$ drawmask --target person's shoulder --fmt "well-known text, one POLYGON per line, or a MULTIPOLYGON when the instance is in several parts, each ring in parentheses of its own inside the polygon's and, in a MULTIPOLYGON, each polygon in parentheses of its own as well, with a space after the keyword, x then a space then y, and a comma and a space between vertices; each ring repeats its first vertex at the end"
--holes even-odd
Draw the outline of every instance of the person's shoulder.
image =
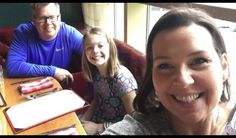
POLYGON ((118 73, 118 76, 122 75, 123 76, 127 77, 128 78, 133 77, 133 75, 129 69, 123 65, 120 65, 118 73))
POLYGON ((121 90, 122 95, 123 94, 127 92, 131 92, 131 90, 137 89, 138 85, 137 86, 137 82, 132 73, 124 66, 120 66, 119 70, 117 74, 114 79, 117 81, 115 81, 117 86, 122 87, 122 90, 125 90, 122 92, 121 90))
POLYGON ((131 73, 131 72, 126 66, 122 65, 120 65, 119 71, 122 72, 127 73, 131 73))
POLYGON ((21 30, 21 31, 25 30, 29 30, 28 31, 33 29, 34 26, 32 22, 31 21, 27 21, 29 22, 25 22, 20 24, 16 27, 16 30, 21 30))
POLYGON ((224 134, 229 135, 235 135, 236 133, 236 125, 235 127, 236 121, 236 107, 235 102, 230 102, 231 106, 234 106, 231 112, 231 114, 228 120, 229 120, 226 126, 225 127, 224 134))
POLYGON ((61 22, 60 27, 61 32, 63 32, 63 34, 71 35, 74 34, 81 34, 76 28, 70 25, 65 23, 66 22, 61 22))
POLYGON ((117 79, 117 83, 122 83, 123 84, 124 82, 128 82, 131 83, 129 82, 137 83, 133 75, 130 70, 126 67, 122 65, 120 65, 116 76, 115 77, 116 81, 117 79), (125 80, 131 80, 129 81, 123 81, 125 80), (132 80, 134 81, 131 81, 132 80))
POLYGON ((76 30, 76 28, 64 22, 61 22, 60 26, 62 26, 60 27, 66 30, 76 30))
POLYGON ((166 112, 162 111, 152 111, 152 112, 145 114, 138 112, 134 112, 132 115, 133 118, 144 126, 151 134, 160 135, 167 135, 172 134, 173 136, 174 132, 172 130, 170 123, 167 121, 169 120, 167 116, 166 112))
POLYGON ((30 35, 31 36, 35 34, 37 33, 35 32, 37 32, 35 27, 31 21, 27 21, 29 22, 22 23, 17 26, 15 30, 14 34, 18 34, 18 36, 24 36, 28 37, 30 35))
POLYGON ((124 116, 123 120, 119 121, 114 124, 113 124, 106 129, 101 135, 140 135, 145 134, 143 130, 144 130, 143 126, 131 116, 127 114, 127 115, 124 116))

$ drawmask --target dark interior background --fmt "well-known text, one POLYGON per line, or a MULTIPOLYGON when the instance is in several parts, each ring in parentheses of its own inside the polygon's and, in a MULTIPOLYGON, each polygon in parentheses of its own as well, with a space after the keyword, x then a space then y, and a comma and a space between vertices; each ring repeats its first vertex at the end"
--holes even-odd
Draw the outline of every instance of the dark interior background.
MULTIPOLYGON (((0 28, 11 27, 15 27, 19 25, 21 23, 31 20, 31 10, 30 3, 0 3, 0 28)), ((84 25, 84 22, 82 10, 82 4, 80 3, 60 3, 60 8, 62 17, 62 21, 66 22, 66 23, 71 25, 75 27, 79 27, 84 25)))

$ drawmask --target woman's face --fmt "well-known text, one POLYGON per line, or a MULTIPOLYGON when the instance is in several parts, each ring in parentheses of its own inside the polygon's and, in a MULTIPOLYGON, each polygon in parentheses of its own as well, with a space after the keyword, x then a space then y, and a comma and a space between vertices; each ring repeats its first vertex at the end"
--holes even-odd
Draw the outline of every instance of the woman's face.
POLYGON ((155 91, 164 107, 175 117, 187 123, 193 123, 207 118, 207 117, 214 107, 219 103, 223 88, 223 81, 227 79, 227 69, 228 65, 227 60, 227 56, 223 54, 221 62, 214 48, 212 38, 209 32, 203 27, 194 24, 186 27, 181 27, 173 30, 161 32, 155 36, 152 44, 153 56, 153 62, 152 77, 155 91))
POLYGON ((104 35, 92 34, 86 38, 84 45, 85 43, 85 53, 87 58, 90 63, 96 66, 100 69, 105 69, 107 65, 107 62, 109 58, 109 43, 107 41, 106 37, 104 35))

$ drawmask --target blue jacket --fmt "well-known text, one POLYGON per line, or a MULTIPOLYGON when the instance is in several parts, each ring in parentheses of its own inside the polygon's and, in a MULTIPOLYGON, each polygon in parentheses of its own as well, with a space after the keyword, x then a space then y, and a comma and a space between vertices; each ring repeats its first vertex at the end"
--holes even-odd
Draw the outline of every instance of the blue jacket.
POLYGON ((8 52, 7 63, 6 70, 7 68, 7 73, 9 77, 44 76, 54 76, 56 67, 67 69, 70 62, 72 53, 73 51, 81 57, 82 53, 82 41, 83 35, 77 30, 73 27, 68 25, 61 21, 60 29, 55 39, 50 41, 41 40, 35 27, 31 21, 26 23, 22 24, 17 27, 15 32, 8 52))

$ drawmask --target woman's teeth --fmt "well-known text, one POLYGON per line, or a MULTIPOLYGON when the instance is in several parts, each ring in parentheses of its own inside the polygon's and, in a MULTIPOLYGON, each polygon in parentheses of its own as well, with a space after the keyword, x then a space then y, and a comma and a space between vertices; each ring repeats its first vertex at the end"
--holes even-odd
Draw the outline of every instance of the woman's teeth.
POLYGON ((192 94, 194 95, 186 96, 175 96, 177 100, 181 101, 182 102, 188 102, 189 103, 193 101, 199 97, 199 94, 192 94))

